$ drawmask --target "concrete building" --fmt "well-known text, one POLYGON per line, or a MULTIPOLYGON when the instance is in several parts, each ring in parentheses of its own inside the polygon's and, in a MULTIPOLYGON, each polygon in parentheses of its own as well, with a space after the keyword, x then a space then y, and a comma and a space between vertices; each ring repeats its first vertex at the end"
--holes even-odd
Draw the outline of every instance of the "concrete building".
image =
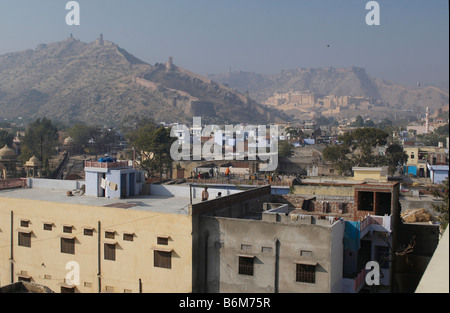
POLYGON ((210 196, 208 201, 200 202, 200 195, 205 185, 150 185, 148 195, 141 195, 144 188, 137 177, 139 173, 119 161, 105 164, 86 163, 86 181, 63 181, 28 178, 27 188, 0 190, 0 286, 26 281, 46 286, 56 292, 164 292, 190 293, 195 292, 359 292, 364 286, 364 279, 367 272, 363 265, 372 260, 379 261, 383 275, 380 289, 390 290, 393 285, 394 262, 389 261, 396 249, 397 226, 399 222, 399 183, 348 180, 344 183, 293 186, 291 194, 277 194, 270 186, 241 188, 235 186, 207 185, 210 196), (98 188, 103 184, 105 188, 104 195, 98 188), (73 285, 73 277, 79 277, 79 281, 73 285), (80 275, 66 276, 74 271, 80 275), (123 189, 126 194, 116 193, 123 189))
POLYGON ((342 286, 344 221, 336 218, 322 220, 310 215, 293 214, 293 209, 286 204, 269 203, 271 196, 270 186, 254 190, 251 197, 242 193, 231 196, 226 200, 205 207, 200 204, 194 205, 202 211, 196 219, 198 226, 198 264, 202 270, 199 274, 199 286, 203 287, 203 292, 250 292, 264 293, 282 292, 342 292, 342 286))
MULTIPOLYGON (((0 191, 0 286, 20 281, 28 281, 47 286, 56 292, 81 292, 85 293, 106 292, 193 292, 192 227, 191 218, 186 210, 190 202, 189 197, 145 196, 122 199, 73 195, 67 196, 67 189, 44 189, 35 187, 27 189, 13 189, 0 191), (75 285, 68 283, 66 276, 70 271, 66 266, 71 264, 79 265, 79 284, 75 285)), ((51 188, 47 180, 47 186, 51 188)))
POLYGON ((128 162, 104 162, 86 161, 85 166, 86 195, 88 196, 112 198, 127 198, 127 197, 139 195, 144 181, 144 173, 128 166, 128 162))
POLYGON ((305 194, 293 194, 305 185, 293 186, 290 194, 277 195, 261 194, 259 198, 235 200, 205 206, 197 219, 199 224, 198 261, 204 272, 199 274, 199 284, 205 292, 341 292, 357 293, 365 287, 365 276, 368 272, 364 267, 370 260, 379 262, 382 279, 378 291, 391 291, 394 285, 396 239, 400 221, 399 184, 387 182, 365 182, 350 180, 347 183, 316 185, 305 194))
POLYGON ((444 180, 448 178, 449 174, 449 165, 433 165, 427 164, 428 170, 429 170, 431 183, 436 184, 441 184, 444 180))
POLYGON ((364 279, 367 272, 365 265, 370 261, 376 261, 380 264, 380 268, 383 278, 377 290, 392 291, 395 284, 395 252, 397 248, 397 239, 400 222, 399 184, 395 182, 388 182, 345 180, 340 181, 331 178, 315 179, 311 179, 303 181, 292 188, 291 194, 279 196, 278 202, 286 203, 295 208, 297 213, 306 214, 311 214, 325 218, 338 217, 345 220, 344 251, 344 263, 342 287, 343 292, 357 292, 366 287, 364 279))
POLYGON ((224 217, 202 217, 201 231, 205 231, 204 239, 208 241, 208 247, 204 256, 208 266, 205 271, 207 278, 205 292, 293 292, 318 293, 341 292, 342 268, 343 264, 342 253, 342 237, 344 229, 344 222, 316 221, 311 215, 305 218, 301 217, 295 220, 290 216, 286 216, 288 209, 282 206, 262 213, 263 219, 259 220, 248 219, 244 216, 231 219, 224 217), (224 237, 219 235, 226 230, 224 237), (212 234, 211 239, 205 234, 212 234))
MULTIPOLYGON (((101 292, 189 293, 198 291, 198 276, 199 268, 197 260, 197 230, 194 217, 202 209, 195 205, 209 206, 208 202, 199 204, 202 186, 171 186, 153 185, 150 189, 151 195, 132 195, 128 184, 126 197, 112 193, 98 194, 99 176, 107 182, 117 184, 120 191, 120 181, 125 174, 127 185, 133 169, 116 162, 106 164, 87 163, 87 181, 66 181, 28 178, 26 188, 17 184, 2 184, 0 189, 0 287, 24 281, 45 286, 56 292, 92 293, 101 292)), ((215 198, 220 191, 224 197, 213 201, 229 201, 226 196, 245 191, 229 190, 219 186, 210 189, 210 199, 215 198)), ((139 194, 143 187, 136 182, 135 191, 139 194)), ((253 190, 249 190, 246 196, 251 202, 253 190)))
POLYGON ((442 147, 422 146, 421 147, 417 146, 407 147, 405 145, 404 150, 408 156, 408 160, 406 164, 404 164, 404 174, 411 174, 420 177, 431 177, 427 167, 427 163, 431 165, 448 165, 448 150, 442 147))

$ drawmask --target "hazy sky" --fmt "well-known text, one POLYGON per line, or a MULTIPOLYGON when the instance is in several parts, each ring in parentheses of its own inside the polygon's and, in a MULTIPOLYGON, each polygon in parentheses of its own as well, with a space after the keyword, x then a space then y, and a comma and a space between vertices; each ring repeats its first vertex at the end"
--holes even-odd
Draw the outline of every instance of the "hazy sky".
POLYGON ((282 70, 303 67, 348 67, 352 65, 366 68, 369 75, 404 84, 415 85, 419 81, 426 83, 448 81, 449 71, 449 9, 447 0, 378 0, 380 7, 380 26, 367 26, 366 21, 366 0, 122 0, 78 0, 80 7, 80 26, 67 26, 66 21, 66 0, 0 0, 0 54, 34 48, 41 43, 48 43, 65 40, 72 32, 74 37, 85 42, 92 42, 103 32, 105 40, 112 41, 141 59, 151 64, 166 62, 169 56, 173 56, 175 64, 202 75, 239 70, 261 73, 277 73, 282 70))

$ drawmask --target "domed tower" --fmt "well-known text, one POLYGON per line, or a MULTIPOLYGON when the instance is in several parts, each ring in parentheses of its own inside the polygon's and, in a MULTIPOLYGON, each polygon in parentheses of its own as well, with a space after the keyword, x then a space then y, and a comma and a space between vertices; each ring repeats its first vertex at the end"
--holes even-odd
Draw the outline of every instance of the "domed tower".
POLYGON ((15 152, 14 150, 10 148, 5 144, 5 146, 1 149, 0 150, 0 163, 5 170, 4 172, 1 176, 5 179, 8 177, 13 176, 16 172, 16 161, 17 157, 15 152))
POLYGON ((41 163, 37 157, 36 156, 32 156, 25 164, 26 171, 27 173, 27 177, 32 177, 34 178, 39 175, 38 173, 40 166, 41 168, 41 163))

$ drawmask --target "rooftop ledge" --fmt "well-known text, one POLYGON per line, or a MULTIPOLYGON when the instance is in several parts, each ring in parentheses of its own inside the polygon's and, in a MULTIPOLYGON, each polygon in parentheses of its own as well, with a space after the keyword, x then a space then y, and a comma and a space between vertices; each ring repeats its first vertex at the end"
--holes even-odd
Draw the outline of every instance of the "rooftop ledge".
POLYGON ((85 161, 85 168, 101 168, 106 169, 119 168, 123 168, 130 167, 128 163, 128 161, 105 162, 91 161, 85 161))

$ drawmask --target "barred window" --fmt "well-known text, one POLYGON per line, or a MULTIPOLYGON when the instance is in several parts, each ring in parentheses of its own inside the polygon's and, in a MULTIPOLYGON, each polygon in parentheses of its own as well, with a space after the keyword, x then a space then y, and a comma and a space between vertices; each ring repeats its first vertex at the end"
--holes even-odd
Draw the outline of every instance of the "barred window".
POLYGON ((154 267, 157 267, 171 269, 171 252, 161 251, 155 250, 154 253, 154 267))
POLYGON ((61 253, 74 254, 75 254, 75 238, 61 238, 61 253))
POLYGON ((314 265, 301 264, 297 264, 296 267, 296 282, 313 283, 314 285, 315 281, 315 278, 316 266, 314 265))
POLYGON ((24 247, 31 247, 31 233, 18 232, 18 245, 24 247))
POLYGON ((239 274, 242 275, 253 276, 254 272, 254 258, 252 257, 244 257, 240 256, 239 259, 239 274))
POLYGON ((106 260, 110 260, 114 261, 116 258, 116 245, 114 244, 104 244, 104 259, 106 260))

